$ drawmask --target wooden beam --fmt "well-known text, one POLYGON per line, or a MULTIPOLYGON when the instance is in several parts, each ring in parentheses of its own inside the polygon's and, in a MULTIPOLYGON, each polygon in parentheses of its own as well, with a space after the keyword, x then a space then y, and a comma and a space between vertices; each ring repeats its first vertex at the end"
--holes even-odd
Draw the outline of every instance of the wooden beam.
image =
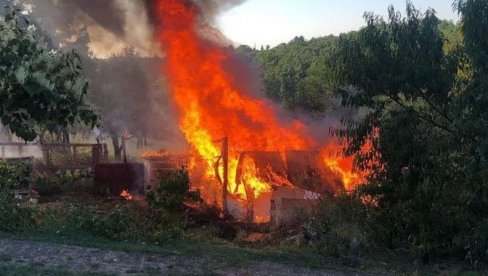
POLYGON ((223 185, 223 208, 224 216, 228 217, 229 213, 228 212, 227 206, 228 186, 228 145, 229 147, 228 137, 226 137, 222 139, 222 151, 223 171, 223 181, 222 179, 223 185))

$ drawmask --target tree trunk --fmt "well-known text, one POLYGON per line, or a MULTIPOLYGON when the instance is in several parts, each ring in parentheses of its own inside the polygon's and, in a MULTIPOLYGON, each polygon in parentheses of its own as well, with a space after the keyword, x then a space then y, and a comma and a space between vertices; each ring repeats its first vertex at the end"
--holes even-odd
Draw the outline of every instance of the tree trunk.
POLYGON ((116 134, 112 132, 110 134, 114 150, 114 154, 115 158, 120 159, 121 159, 121 149, 122 151, 120 144, 119 145, 119 140, 117 134, 116 134))
POLYGON ((40 144, 45 144, 47 143, 46 136, 46 130, 41 130, 39 134, 39 140, 40 144))
POLYGON ((147 136, 146 132, 143 132, 143 147, 146 148, 148 147, 147 136))
POLYGON ((4 126, 2 129, 4 131, 2 131, 5 136, 6 140, 8 141, 6 142, 12 142, 13 140, 12 134, 9 128, 4 126))
POLYGON ((137 141, 136 145, 137 149, 141 149, 143 146, 143 136, 139 135, 138 137, 137 135, 137 141))
POLYGON ((70 139, 69 132, 65 130, 62 131, 63 137, 63 143, 70 144, 70 139))

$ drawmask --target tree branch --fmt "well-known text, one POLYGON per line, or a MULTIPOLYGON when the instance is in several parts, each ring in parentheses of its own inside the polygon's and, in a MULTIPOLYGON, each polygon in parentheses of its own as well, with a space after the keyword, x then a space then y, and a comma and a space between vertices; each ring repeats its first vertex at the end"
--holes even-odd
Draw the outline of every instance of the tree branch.
POLYGON ((389 98, 397 104, 399 105, 406 110, 411 112, 418 117, 426 122, 431 124, 438 128, 447 132, 453 135, 457 135, 455 131, 452 130, 447 127, 440 124, 431 119, 412 108, 407 106, 396 99, 390 95, 388 95, 388 99, 389 98))

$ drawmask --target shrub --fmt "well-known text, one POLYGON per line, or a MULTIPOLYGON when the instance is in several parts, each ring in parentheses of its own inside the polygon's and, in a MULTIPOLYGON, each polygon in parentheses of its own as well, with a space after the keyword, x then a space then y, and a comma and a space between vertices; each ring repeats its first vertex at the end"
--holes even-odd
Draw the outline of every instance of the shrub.
POLYGON ((39 229, 43 231, 70 234, 76 234, 85 233, 113 240, 141 239, 151 235, 152 225, 147 215, 146 210, 139 208, 132 202, 124 202, 116 205, 108 204, 98 204, 94 205, 76 204, 65 204, 62 208, 44 209, 38 216, 39 229))
POLYGON ((51 196, 55 195, 60 194, 65 187, 71 187, 77 181, 88 176, 90 172, 87 169, 82 171, 76 171, 72 173, 71 171, 61 172, 63 171, 57 171, 54 175, 50 176, 46 174, 39 173, 35 178, 33 187, 40 195, 45 196, 51 196))
POLYGON ((17 232, 33 228, 36 224, 36 213, 35 209, 28 206, 21 206, 20 200, 16 199, 13 192, 8 189, 0 187, 0 231, 11 232, 17 232))
POLYGON ((313 224, 315 228, 319 230, 320 234, 320 240, 317 247, 320 254, 327 256, 346 257, 358 254, 361 249, 371 246, 368 226, 368 217, 367 208, 362 204, 360 199, 356 194, 350 195, 343 194, 333 197, 325 197, 319 205, 314 216, 315 220, 313 224))
POLYGON ((0 160, 0 188, 13 189, 25 189, 29 187, 31 174, 32 170, 32 164, 26 161, 13 164, 10 164, 4 161, 0 160))
POLYGON ((32 166, 29 162, 22 162, 13 164, 9 164, 0 160, 0 231, 14 232, 28 229, 33 227, 35 224, 36 213, 34 209, 27 206, 21 206, 21 200, 16 198, 12 189, 24 189, 28 188, 30 181, 30 177, 32 166))
MULTIPOLYGON (((131 201, 125 201, 114 205, 110 203, 92 205, 68 204, 58 210, 46 210, 39 219, 46 230, 51 231, 64 231, 72 233, 88 233, 113 240, 147 240, 159 243, 183 234, 184 218, 184 200, 191 199, 198 199, 198 194, 190 191, 188 172, 182 171, 169 173, 160 179, 158 191, 148 194, 148 207, 141 207, 131 201)), ((47 181, 52 186, 71 181, 72 176, 57 173, 57 177, 53 180, 43 177, 43 181, 47 181)))
POLYGON ((173 172, 168 172, 159 178, 158 188, 156 192, 149 192, 148 197, 147 196, 149 205, 154 212, 160 212, 181 213, 184 209, 184 200, 194 200, 201 201, 200 196, 198 192, 190 190, 191 186, 190 185, 189 174, 185 169, 173 172))

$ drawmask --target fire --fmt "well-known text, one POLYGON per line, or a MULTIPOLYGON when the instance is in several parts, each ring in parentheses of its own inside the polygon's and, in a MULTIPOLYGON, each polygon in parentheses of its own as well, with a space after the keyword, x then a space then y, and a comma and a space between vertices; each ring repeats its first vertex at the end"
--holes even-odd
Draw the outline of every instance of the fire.
MULTIPOLYGON (((247 197, 245 189, 235 181, 239 155, 243 151, 269 151, 284 152, 288 150, 305 150, 319 147, 307 133, 307 127, 298 120, 282 120, 273 104, 268 100, 252 96, 241 78, 250 75, 244 62, 236 61, 233 50, 207 40, 200 35, 200 10, 193 2, 185 0, 157 0, 157 10, 160 26, 158 36, 162 49, 166 56, 164 70, 174 102, 179 110, 179 125, 187 140, 207 164, 207 175, 222 177, 224 168, 215 169, 216 160, 221 158, 221 138, 229 137, 228 169, 229 177, 228 190, 231 194, 236 195, 243 199, 247 197)), ((324 157, 326 165, 340 174, 346 187, 353 187, 360 177, 352 172, 352 158, 334 158, 324 157)), ((252 163, 244 166, 243 179, 252 189, 254 198, 272 190, 271 185, 260 178, 252 163)))
POLYGON ((169 153, 165 150, 160 150, 158 151, 145 151, 141 154, 141 158, 145 159, 152 158, 156 158, 165 157, 169 156, 169 153))
POLYGON ((267 222, 267 218, 266 218, 263 216, 255 216, 254 221, 257 223, 263 223, 267 222))
POLYGON ((244 163, 243 164, 244 170, 242 178, 243 181, 247 183, 253 190, 253 194, 254 198, 258 197, 263 193, 267 192, 271 192, 272 190, 271 186, 267 183, 261 180, 258 176, 259 175, 256 169, 256 167, 253 160, 251 159, 245 159, 244 163))
POLYGON ((332 170, 332 171, 336 173, 342 178, 344 186, 346 190, 352 190, 360 184, 364 183, 366 177, 365 173, 357 172, 356 173, 353 167, 354 161, 354 156, 347 157, 342 154, 343 145, 335 141, 330 143, 322 150, 322 154, 325 166, 332 170))
POLYGON ((128 201, 129 201, 133 200, 133 196, 128 192, 129 191, 124 189, 121 193, 120 196, 124 199, 128 201))

